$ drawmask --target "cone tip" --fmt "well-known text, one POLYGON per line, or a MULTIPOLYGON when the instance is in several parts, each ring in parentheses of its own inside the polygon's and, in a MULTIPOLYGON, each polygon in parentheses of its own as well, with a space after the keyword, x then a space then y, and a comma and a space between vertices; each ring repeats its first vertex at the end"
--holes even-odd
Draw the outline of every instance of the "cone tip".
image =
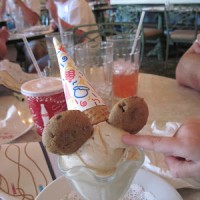
POLYGON ((60 44, 56 37, 53 37, 53 43, 55 47, 61 46, 60 45, 60 44))

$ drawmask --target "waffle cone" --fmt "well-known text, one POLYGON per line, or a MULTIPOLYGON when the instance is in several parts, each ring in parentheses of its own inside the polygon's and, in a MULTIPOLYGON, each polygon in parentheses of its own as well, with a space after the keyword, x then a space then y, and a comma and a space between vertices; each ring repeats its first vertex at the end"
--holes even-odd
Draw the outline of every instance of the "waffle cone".
POLYGON ((90 120, 91 124, 94 125, 104 121, 108 120, 109 112, 107 106, 103 105, 98 105, 100 106, 95 106, 84 111, 83 112, 87 115, 90 120))

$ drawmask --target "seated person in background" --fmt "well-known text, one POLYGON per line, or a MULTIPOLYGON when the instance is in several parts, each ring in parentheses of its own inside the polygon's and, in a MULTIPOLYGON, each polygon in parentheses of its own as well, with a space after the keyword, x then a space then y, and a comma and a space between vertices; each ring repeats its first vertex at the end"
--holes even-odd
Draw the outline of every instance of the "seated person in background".
MULTIPOLYGON (((25 1, 17 0, 12 0, 12 3, 10 0, 6 0, 9 1, 6 3, 10 4, 15 3, 15 6, 21 8, 24 19, 25 24, 32 26, 39 24, 40 18, 40 0, 23 0, 25 1)), ((13 6, 9 5, 7 5, 11 7, 13 6)))
MULTIPOLYGON (((49 11, 51 17, 53 21, 52 20, 51 26, 55 31, 58 27, 58 17, 60 17, 60 19, 61 25, 64 31, 72 29, 75 26, 89 24, 96 24, 95 18, 93 13, 88 3, 84 0, 48 0, 46 4, 46 6, 49 11)), ((48 66, 48 62, 49 56, 45 56, 37 61, 42 71, 44 67, 48 66)), ((84 27, 80 29, 75 33, 78 35, 80 35, 88 31, 95 30, 97 29, 96 25, 91 27, 84 27)), ((36 73, 35 69, 33 65, 32 64, 29 68, 29 72, 32 73, 36 73)), ((98 36, 98 35, 99 34, 95 33, 90 35, 92 38, 98 36)))
MULTIPOLYGON (((17 0, 2 0, 2 4, 4 1, 6 4, 6 11, 11 14, 15 12, 17 7, 21 8, 22 13, 24 21, 25 28, 40 24, 40 0, 23 0, 25 1, 17 0)), ((41 40, 36 40, 29 42, 29 44, 31 48, 36 59, 38 59, 42 57, 47 54, 46 45, 46 44, 45 40, 43 40, 39 39, 41 40)), ((29 66, 32 62, 30 57, 24 45, 24 50, 26 61, 25 61, 26 66, 29 66)), ((11 59, 9 60, 16 61, 16 59, 11 59)), ((20 44, 18 45, 22 45, 24 44, 20 44)))
POLYGON ((7 53, 7 48, 6 43, 8 39, 9 35, 9 33, 6 27, 2 27, 0 30, 0 60, 4 59, 7 53))
MULTIPOLYGON (((49 11, 51 18, 52 16, 53 21, 51 24, 53 29, 56 29, 58 26, 58 16, 60 19, 63 30, 71 29, 75 26, 89 24, 95 24, 96 22, 94 15, 88 3, 84 0, 48 0, 46 6, 49 11)), ((83 27, 76 32, 76 34, 80 35, 84 32, 87 32, 91 30, 95 30, 98 28, 94 26, 90 27, 83 27)))
POLYGON ((193 44, 186 52, 181 58, 177 66, 176 71, 176 79, 178 83, 178 84, 195 89, 195 90, 200 91, 200 35, 199 33, 196 40, 193 44))

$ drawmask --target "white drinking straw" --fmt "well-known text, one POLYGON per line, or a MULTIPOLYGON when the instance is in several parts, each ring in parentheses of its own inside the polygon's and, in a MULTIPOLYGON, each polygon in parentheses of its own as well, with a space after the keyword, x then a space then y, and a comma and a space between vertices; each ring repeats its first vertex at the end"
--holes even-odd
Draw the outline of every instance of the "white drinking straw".
POLYGON ((36 60, 31 49, 29 45, 26 37, 24 36, 22 36, 22 38, 29 54, 33 63, 34 66, 38 74, 39 78, 43 78, 43 76, 36 60))
POLYGON ((58 15, 58 26, 61 38, 61 43, 64 44, 63 31, 63 30, 60 17, 58 15))
POLYGON ((134 54, 137 42, 137 40, 139 36, 141 29, 143 21, 145 15, 145 11, 142 11, 142 12, 139 23, 136 33, 133 44, 131 54, 132 56, 134 54))

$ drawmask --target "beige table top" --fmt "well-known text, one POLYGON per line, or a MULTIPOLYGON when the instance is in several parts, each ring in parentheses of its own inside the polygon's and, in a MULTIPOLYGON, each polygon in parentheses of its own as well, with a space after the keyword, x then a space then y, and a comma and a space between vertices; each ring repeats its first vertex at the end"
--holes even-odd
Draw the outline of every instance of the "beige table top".
POLYGON ((161 123, 165 123, 169 121, 182 122, 186 119, 190 117, 196 117, 196 116, 200 117, 200 93, 188 88, 177 85, 176 80, 160 76, 147 74, 140 74, 138 95, 144 98, 147 103, 149 107, 149 112, 148 124, 155 120, 161 123))
MULTIPOLYGON (((176 122, 182 122, 186 119, 190 117, 196 117, 196 116, 200 117, 200 93, 188 88, 183 87, 178 85, 174 79, 167 78, 165 77, 147 74, 140 74, 138 96, 143 97, 147 103, 149 107, 149 113, 148 124, 151 124, 155 119, 160 125, 164 125, 167 121, 176 122)), ((182 190, 178 190, 184 200, 199 200, 200 196, 200 190, 184 189, 180 189, 182 190)), ((19 142, 40 141, 41 137, 36 134, 35 129, 33 129, 13 142, 19 142)))

